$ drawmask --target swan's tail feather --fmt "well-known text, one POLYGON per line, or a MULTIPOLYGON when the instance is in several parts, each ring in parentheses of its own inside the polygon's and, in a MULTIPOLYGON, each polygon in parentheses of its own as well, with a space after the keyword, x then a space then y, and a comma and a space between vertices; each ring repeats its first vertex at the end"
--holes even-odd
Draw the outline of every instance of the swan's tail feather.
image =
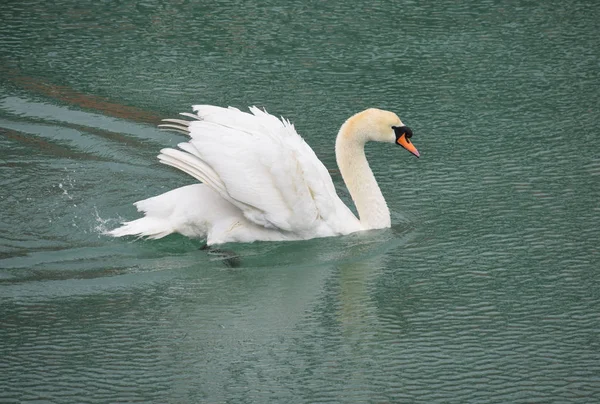
POLYGON ((139 201, 134 204, 139 212, 143 213, 144 217, 124 223, 120 227, 106 233, 115 237, 131 236, 144 237, 152 239, 159 239, 173 233, 179 233, 191 238, 205 238, 213 220, 210 212, 222 213, 223 208, 219 207, 225 202, 220 199, 217 194, 205 185, 201 184, 194 184, 172 190, 160 195, 139 201))
POLYGON ((174 208, 172 201, 177 199, 168 197, 175 192, 171 192, 146 199, 134 203, 138 211, 144 213, 145 217, 131 221, 123 222, 121 227, 108 232, 109 235, 116 237, 131 236, 144 237, 152 239, 159 239, 177 231, 175 227, 176 223, 172 219, 174 208))
POLYGON ((151 239, 160 239, 174 232, 175 232, 167 220, 159 218, 146 216, 142 218, 128 222, 124 222, 122 226, 113 230, 108 232, 108 235, 115 237, 131 236, 144 237, 151 239))

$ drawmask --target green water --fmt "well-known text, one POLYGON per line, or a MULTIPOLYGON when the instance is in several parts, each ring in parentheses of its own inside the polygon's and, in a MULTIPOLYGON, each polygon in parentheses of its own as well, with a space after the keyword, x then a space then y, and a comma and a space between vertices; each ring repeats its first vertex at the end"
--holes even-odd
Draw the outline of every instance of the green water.
MULTIPOLYGON (((600 3, 593 1, 344 2, 224 1, 201 4, 187 1, 64 2, 8 1, 0 10, 0 402, 71 403, 143 402, 170 403, 362 402, 485 403, 587 403, 600 401, 600 132, 600 3), (197 103, 240 107, 257 105, 290 119, 328 168, 335 168, 334 138, 340 124, 351 114, 370 106, 394 110, 414 132, 421 159, 388 145, 370 145, 367 153, 392 213, 393 228, 332 239, 227 246, 240 256, 241 266, 234 268, 198 249, 201 242, 173 236, 155 242, 108 238, 101 233, 137 216, 132 202, 193 182, 187 175, 157 163, 157 151, 182 141, 184 137, 156 130, 154 124, 197 103)), ((341 196, 349 201, 339 174, 333 178, 341 196)))

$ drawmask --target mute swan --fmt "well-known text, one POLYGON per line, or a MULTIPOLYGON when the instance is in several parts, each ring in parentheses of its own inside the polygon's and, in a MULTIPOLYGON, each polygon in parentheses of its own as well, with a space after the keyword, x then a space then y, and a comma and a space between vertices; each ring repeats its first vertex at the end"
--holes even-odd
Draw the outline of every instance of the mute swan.
POLYGON ((398 144, 419 158, 419 153, 410 140, 413 132, 392 112, 371 108, 350 117, 340 128, 335 145, 337 165, 359 213, 358 219, 338 196, 328 171, 289 121, 283 118, 279 119, 255 107, 250 107, 251 114, 232 107, 224 108, 207 105, 195 105, 192 110, 197 114, 181 113, 192 120, 168 119, 161 127, 179 131, 191 136, 189 141, 178 145, 179 149, 163 148, 158 157, 160 162, 185 172, 203 183, 185 186, 135 203, 136 208, 146 216, 124 224, 108 233, 116 237, 131 235, 157 239, 176 232, 188 237, 206 239, 207 245, 235 242, 294 240, 343 235, 364 230, 386 228, 391 226, 389 210, 365 156, 364 146, 367 141, 378 141, 398 144))

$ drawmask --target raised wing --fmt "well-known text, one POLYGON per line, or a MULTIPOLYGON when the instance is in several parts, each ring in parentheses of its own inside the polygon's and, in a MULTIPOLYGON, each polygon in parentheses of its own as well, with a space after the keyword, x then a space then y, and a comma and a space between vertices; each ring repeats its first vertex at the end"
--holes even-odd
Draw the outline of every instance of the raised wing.
POLYGON ((162 149, 159 158, 161 162, 176 167, 203 182, 241 210, 246 218, 259 225, 297 233, 314 232, 315 228, 323 225, 335 228, 335 222, 347 220, 351 217, 356 220, 350 211, 338 197, 328 171, 305 141, 297 134, 292 124, 284 118, 279 119, 255 107, 250 108, 251 113, 243 112, 235 108, 224 108, 206 105, 197 105, 192 108, 198 114, 181 114, 196 119, 191 121, 179 120, 165 120, 170 123, 161 126, 189 133, 191 140, 177 146, 182 150, 162 149))

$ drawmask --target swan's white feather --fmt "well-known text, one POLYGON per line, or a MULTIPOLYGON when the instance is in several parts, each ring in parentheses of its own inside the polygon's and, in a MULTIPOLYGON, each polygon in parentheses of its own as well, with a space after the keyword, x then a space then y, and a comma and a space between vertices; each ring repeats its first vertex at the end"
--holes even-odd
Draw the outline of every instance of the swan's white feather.
POLYGON ((191 121, 179 119, 164 119, 161 121, 172 123, 183 126, 184 127, 188 127, 190 122, 191 121))
POLYGON ((177 132, 181 133, 185 135, 189 135, 189 130, 188 132, 187 128, 172 124, 161 124, 157 127, 161 130, 173 130, 177 132))

